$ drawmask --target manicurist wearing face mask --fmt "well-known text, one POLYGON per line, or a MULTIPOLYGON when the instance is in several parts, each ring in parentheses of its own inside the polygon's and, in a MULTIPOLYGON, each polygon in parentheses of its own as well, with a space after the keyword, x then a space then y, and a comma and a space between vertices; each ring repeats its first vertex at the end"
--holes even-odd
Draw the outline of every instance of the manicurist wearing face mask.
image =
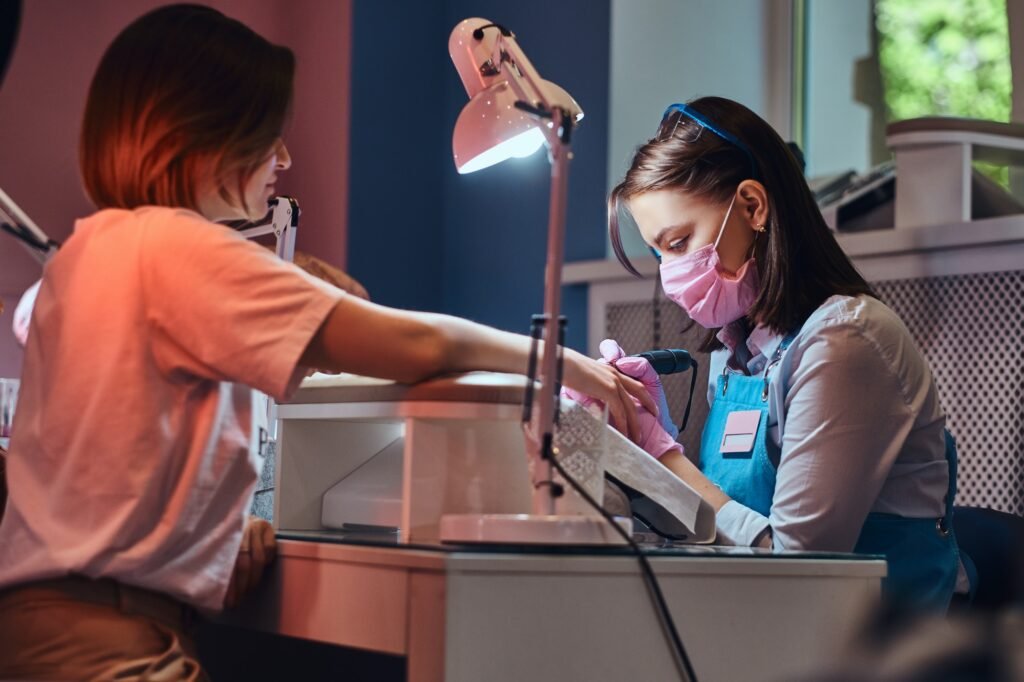
MULTIPOLYGON (((956 456, 929 367, 900 318, 879 300, 842 251, 824 222, 792 153, 768 124, 744 106, 730 100, 710 97, 668 107, 655 138, 639 148, 624 179, 609 197, 609 229, 618 260, 635 273, 620 244, 619 215, 630 212, 647 244, 660 255, 662 284, 666 295, 708 332, 703 349, 710 352, 709 415, 703 431, 699 457, 684 455, 663 409, 660 420, 642 410, 646 425, 640 444, 716 507, 719 543, 783 549, 885 554, 890 566, 884 589, 891 598, 945 610, 956 586, 967 587, 951 525, 956 456)), ((664 399, 646 361, 625 357, 614 341, 601 344, 605 360, 646 382, 656 398, 664 399)))

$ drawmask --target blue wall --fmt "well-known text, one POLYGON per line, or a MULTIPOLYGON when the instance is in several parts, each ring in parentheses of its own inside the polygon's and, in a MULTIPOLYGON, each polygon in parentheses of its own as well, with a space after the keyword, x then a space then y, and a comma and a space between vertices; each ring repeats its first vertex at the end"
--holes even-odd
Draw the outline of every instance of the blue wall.
MULTIPOLYGON (((543 151, 527 159, 515 160, 466 176, 457 175, 451 156, 451 134, 467 96, 446 53, 450 29, 466 17, 481 16, 510 27, 541 75, 570 91, 587 114, 573 141, 566 240, 566 261, 604 258, 604 238, 610 17, 609 0, 566 0, 556 3, 530 0, 516 4, 491 0, 449 0, 432 3, 356 1, 354 12, 351 174, 349 222, 349 268, 381 304, 451 313, 512 331, 527 332, 531 314, 542 312, 550 166, 543 151), (403 92, 400 103, 387 90, 397 86, 403 92), (399 56, 393 46, 405 48, 399 56)), ((586 343, 585 290, 571 286, 564 291, 563 308, 569 319, 568 345, 584 350, 586 343)))
POLYGON ((373 300, 388 305, 421 310, 442 310, 443 238, 442 185, 446 148, 444 132, 448 127, 441 104, 448 66, 444 19, 435 2, 355 0, 353 9, 350 155, 349 159, 348 270, 367 287, 373 300))

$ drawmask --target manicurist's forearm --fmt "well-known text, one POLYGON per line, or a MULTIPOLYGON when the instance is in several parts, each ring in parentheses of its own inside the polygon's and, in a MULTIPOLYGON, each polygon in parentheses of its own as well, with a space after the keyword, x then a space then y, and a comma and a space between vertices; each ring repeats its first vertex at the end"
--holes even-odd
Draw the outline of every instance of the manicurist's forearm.
POLYGON ((668 468, 692 488, 717 511, 723 507, 731 498, 709 480, 689 459, 679 452, 671 451, 662 456, 659 461, 668 468))
MULTIPOLYGON (((712 483, 697 467, 690 459, 678 452, 672 451, 661 457, 659 461, 695 490, 718 514, 726 504, 732 501, 720 488, 712 483)), ((756 547, 772 548, 772 536, 770 527, 767 527, 757 538, 740 544, 749 544, 756 547)))

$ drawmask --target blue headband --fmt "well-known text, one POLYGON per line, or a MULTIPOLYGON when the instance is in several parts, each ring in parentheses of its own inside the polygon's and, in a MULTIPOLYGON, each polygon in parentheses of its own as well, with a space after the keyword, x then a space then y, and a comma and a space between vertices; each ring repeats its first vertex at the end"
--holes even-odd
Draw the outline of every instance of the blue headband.
POLYGON ((746 155, 750 163, 753 178, 758 178, 757 167, 753 156, 748 147, 734 135, 712 124, 707 118, 684 103, 673 103, 666 108, 661 120, 661 125, 671 113, 676 112, 686 116, 704 128, 710 131, 722 139, 732 144, 746 155))

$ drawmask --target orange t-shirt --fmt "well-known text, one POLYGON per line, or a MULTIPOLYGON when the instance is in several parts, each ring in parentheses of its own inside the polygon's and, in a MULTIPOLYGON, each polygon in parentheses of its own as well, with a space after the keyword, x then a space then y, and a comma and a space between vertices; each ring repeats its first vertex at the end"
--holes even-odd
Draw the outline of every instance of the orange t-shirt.
POLYGON ((108 578, 165 593, 205 609, 221 608, 261 461, 252 439, 254 388, 284 401, 301 381, 300 356, 343 292, 312 277, 230 230, 187 210, 146 206, 132 211, 107 209, 76 223, 75 232, 46 267, 31 323, 8 461, 10 496, 0 530, 0 588, 70 574, 108 578))

